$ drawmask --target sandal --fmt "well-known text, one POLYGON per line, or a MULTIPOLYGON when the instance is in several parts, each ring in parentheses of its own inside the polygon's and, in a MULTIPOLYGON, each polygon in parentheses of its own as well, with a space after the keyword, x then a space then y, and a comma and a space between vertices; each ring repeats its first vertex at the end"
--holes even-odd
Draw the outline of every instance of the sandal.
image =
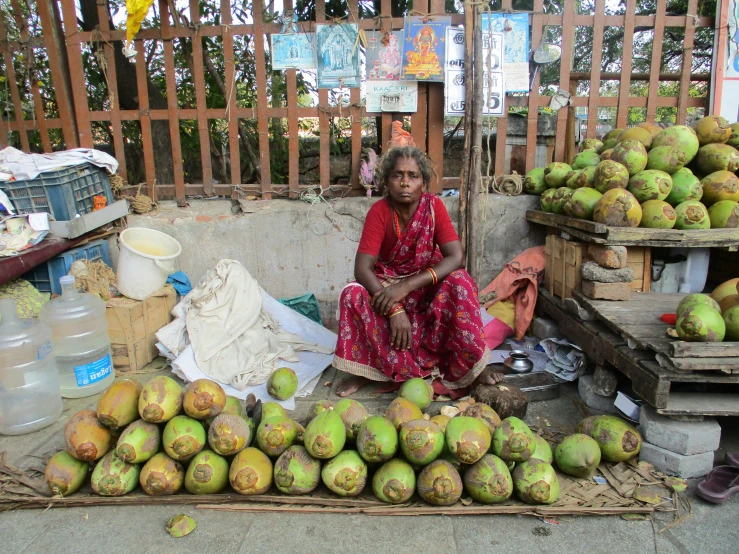
POLYGON ((725 460, 728 465, 739 468, 739 451, 735 451, 737 452, 727 452, 725 456, 725 460))
POLYGON ((697 494, 702 498, 713 503, 724 503, 734 494, 739 492, 739 467, 727 466, 718 466, 709 473, 704 481, 699 484, 697 488, 697 494))

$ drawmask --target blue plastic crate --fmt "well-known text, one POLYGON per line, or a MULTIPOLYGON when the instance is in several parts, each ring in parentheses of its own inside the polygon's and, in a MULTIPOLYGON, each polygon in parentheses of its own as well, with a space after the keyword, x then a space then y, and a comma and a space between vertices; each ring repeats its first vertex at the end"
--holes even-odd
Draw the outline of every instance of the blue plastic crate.
POLYGON ((92 261, 102 260, 106 265, 111 266, 111 261, 108 240, 100 239, 91 242, 82 247, 75 248, 57 256, 27 272, 21 278, 30 282, 39 292, 48 292, 52 294, 61 294, 61 289, 59 278, 68 274, 72 264, 76 261, 84 259, 92 261))
POLYGON ((61 169, 56 171, 40 173, 36 179, 13 181, 0 183, 0 189, 6 193, 19 214, 42 212, 50 213, 58 221, 67 221, 72 219, 78 214, 83 215, 93 211, 93 197, 101 195, 106 197, 108 206, 114 202, 107 171, 91 164, 85 164, 61 169))

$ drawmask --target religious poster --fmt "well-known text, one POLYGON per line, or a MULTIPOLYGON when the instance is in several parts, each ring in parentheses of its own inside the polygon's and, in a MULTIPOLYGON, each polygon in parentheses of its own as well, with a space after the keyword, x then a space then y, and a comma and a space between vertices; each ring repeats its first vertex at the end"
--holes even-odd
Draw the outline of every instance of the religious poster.
POLYGON ((482 15, 482 26, 483 34, 491 32, 496 33, 503 33, 505 46, 503 61, 503 69, 506 81, 506 92, 529 92, 529 59, 530 55, 529 32, 529 13, 491 13, 482 15))
POLYGON ((403 55, 403 63, 401 73, 401 80, 410 80, 444 82, 445 52, 445 44, 446 30, 451 22, 451 17, 430 17, 411 17, 406 19, 403 55))
POLYGON ((342 24, 316 24, 316 41, 318 88, 360 87, 358 24, 340 23, 342 24))
POLYGON ((395 112, 400 113, 414 113, 417 111, 418 89, 418 81, 370 81, 368 80, 366 84, 366 93, 365 108, 367 113, 395 112))
MULTIPOLYGON (((448 27, 446 37, 446 50, 445 57, 446 69, 457 70, 464 70, 465 43, 465 32, 463 28, 453 27, 448 27)), ((486 71, 488 67, 493 71, 503 71, 504 41, 504 37, 502 33, 489 33, 484 30, 483 37, 483 66, 486 71)))
POLYGON ((366 64, 367 70, 367 80, 392 80, 396 81, 400 80, 401 70, 404 30, 388 32, 376 31, 367 32, 366 64))
POLYGON ((315 46, 316 42, 314 33, 289 33, 287 34, 271 34, 272 69, 276 71, 292 68, 299 69, 316 69, 316 51, 315 46))
MULTIPOLYGON (((485 70, 483 86, 483 115, 503 116, 505 93, 505 81, 503 72, 497 71, 489 73, 485 70)), ((465 111, 465 101, 466 97, 465 76, 464 70, 448 69, 445 84, 445 116, 463 116, 465 111)))

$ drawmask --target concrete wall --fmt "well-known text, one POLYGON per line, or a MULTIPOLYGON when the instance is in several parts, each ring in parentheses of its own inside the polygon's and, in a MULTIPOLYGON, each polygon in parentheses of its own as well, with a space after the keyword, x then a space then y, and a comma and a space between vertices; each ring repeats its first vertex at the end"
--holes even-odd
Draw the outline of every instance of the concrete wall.
MULTIPOLYGON (((335 313, 339 294, 344 285, 353 279, 353 263, 365 216, 372 202, 365 198, 353 198, 334 201, 331 207, 324 202, 313 205, 304 202, 285 200, 260 201, 248 203, 251 213, 232 214, 230 200, 191 200, 189 208, 177 208, 174 202, 162 202, 158 212, 152 215, 131 215, 128 219, 129 226, 151 228, 170 234, 182 244, 183 252, 178 262, 194 284, 221 259, 228 258, 240 261, 273 297, 289 297, 312 292, 318 297, 325 325, 335 326, 335 313)), ((529 225, 524 213, 538 204, 538 196, 509 197, 489 195, 485 223, 486 246, 482 266, 485 286, 514 257, 527 247, 544 244, 543 228, 529 225)), ((455 225, 458 211, 458 197, 445 197, 444 201, 455 225)), ((113 247, 113 259, 117 261, 117 248, 113 247)))

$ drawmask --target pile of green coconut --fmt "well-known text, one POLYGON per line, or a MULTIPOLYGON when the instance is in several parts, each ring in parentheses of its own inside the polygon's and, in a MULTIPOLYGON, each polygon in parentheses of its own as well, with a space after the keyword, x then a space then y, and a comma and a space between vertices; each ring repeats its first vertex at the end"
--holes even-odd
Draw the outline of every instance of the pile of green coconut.
POLYGON ((216 494, 229 490, 244 496, 266 494, 273 486, 286 495, 306 495, 321 484, 340 497, 356 497, 369 485, 377 500, 393 504, 407 502, 415 493, 433 506, 455 505, 465 490, 474 500, 486 504, 504 503, 514 494, 526 504, 553 504, 559 497, 559 481, 555 469, 580 479, 593 475, 602 459, 618 463, 638 454, 642 438, 633 426, 614 416, 590 417, 581 422, 577 433, 564 438, 554 449, 516 416, 501 420, 493 408, 478 402, 454 417, 423 415, 433 399, 430 385, 422 379, 411 379, 404 384, 383 415, 370 415, 362 404, 351 399, 314 404, 305 429, 274 401, 263 404, 259 424, 247 416, 238 398, 228 397, 218 383, 204 379, 192 382, 184 389, 168 376, 156 376, 144 386, 132 379, 117 380, 101 397, 96 410, 83 410, 72 416, 64 431, 66 449, 51 456, 44 475, 52 494, 66 496, 77 492, 89 479, 93 493, 103 496, 121 496, 132 492, 139 486, 148 496, 173 495, 185 490, 193 495, 216 494))
POLYGON ((619 227, 635 227, 690 230, 716 228, 739 228, 739 179, 735 173, 739 170, 739 123, 730 124, 723 117, 712 115, 700 119, 692 127, 681 125, 664 128, 646 123, 627 129, 615 129, 604 135, 603 140, 585 139, 571 163, 552 163, 543 168, 532 169, 526 176, 523 188, 527 193, 541 195, 541 210, 619 227))
POLYGON ((679 302, 676 312, 676 330, 678 337, 682 340, 694 342, 708 342, 739 341, 739 278, 734 278, 719 285, 710 295, 704 294, 689 294, 679 302))

